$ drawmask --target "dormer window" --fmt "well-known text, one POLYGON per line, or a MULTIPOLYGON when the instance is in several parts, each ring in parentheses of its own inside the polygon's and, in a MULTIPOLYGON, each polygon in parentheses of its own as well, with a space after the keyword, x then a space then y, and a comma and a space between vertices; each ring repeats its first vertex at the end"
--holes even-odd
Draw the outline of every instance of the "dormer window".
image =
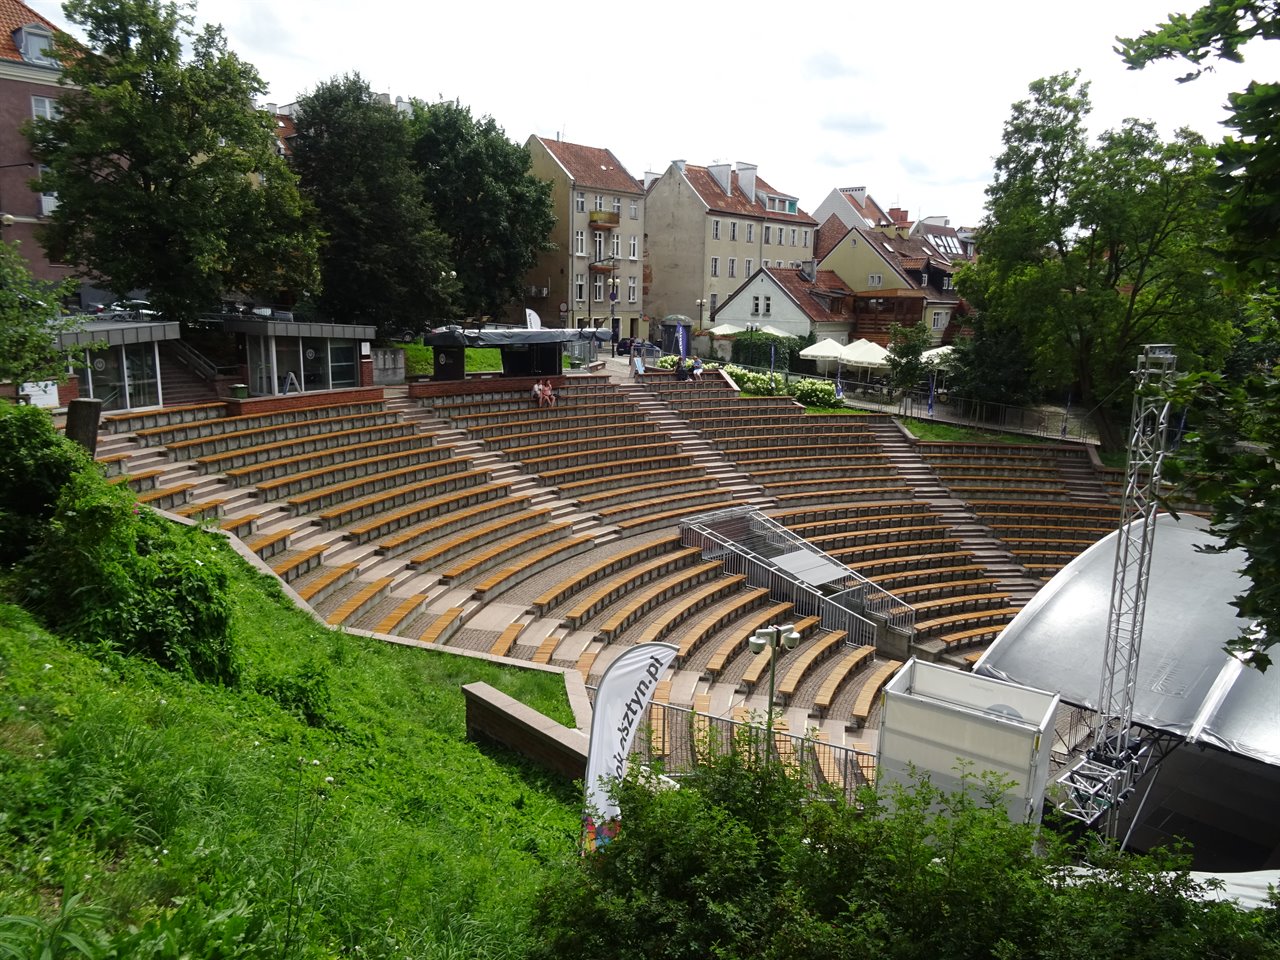
POLYGON ((30 24, 14 30, 13 37, 15 45, 26 62, 48 65, 55 65, 56 61, 53 54, 53 40, 51 32, 41 24, 30 24))

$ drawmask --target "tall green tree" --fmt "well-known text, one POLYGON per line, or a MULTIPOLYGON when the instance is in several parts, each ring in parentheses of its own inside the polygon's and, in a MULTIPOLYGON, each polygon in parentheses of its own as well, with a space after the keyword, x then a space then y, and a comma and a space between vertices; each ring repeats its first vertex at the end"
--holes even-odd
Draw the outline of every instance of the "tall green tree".
POLYGON ((58 192, 59 203, 40 239, 52 256, 77 265, 85 275, 122 296, 140 288, 168 316, 190 318, 231 290, 284 299, 316 287, 316 236, 292 175, 275 151, 274 119, 252 107, 252 98, 266 90, 255 68, 228 50, 220 28, 211 26, 195 34, 192 16, 175 3, 158 0, 69 0, 63 8, 69 21, 84 29, 85 42, 60 33, 55 46, 64 70, 58 117, 36 119, 28 130, 36 157, 49 168, 38 180, 38 189, 58 192))
POLYGON ((921 323, 902 325, 895 323, 891 325, 887 360, 889 367, 890 382, 897 389, 906 390, 915 388, 928 378, 930 368, 921 356, 931 343, 930 330, 921 323))
POLYGON ((447 237, 436 225, 431 207, 424 201, 421 181, 413 168, 408 124, 395 108, 376 95, 358 74, 329 80, 299 101, 291 159, 305 195, 315 206, 326 238, 321 253, 323 291, 317 305, 333 319, 378 325, 386 335, 420 331, 457 316, 458 284, 447 237))
POLYGON ((555 220, 549 183, 530 175, 531 159, 527 149, 510 141, 491 117, 474 118, 469 108, 449 100, 428 104, 415 100, 409 120, 415 168, 420 178, 424 197, 434 213, 436 224, 447 236, 458 283, 457 307, 466 315, 498 314, 512 299, 519 299, 525 274, 547 244, 555 220))
MULTIPOLYGON (((1213 372, 1182 382, 1179 394, 1190 410, 1195 428, 1169 472, 1201 501, 1210 505, 1212 527, 1227 548, 1243 548, 1248 558, 1244 571, 1251 585, 1232 601, 1250 627, 1227 643, 1227 648, 1253 667, 1267 669, 1280 636, 1280 460, 1275 445, 1280 432, 1280 346, 1276 320, 1280 291, 1275 279, 1280 263, 1280 83, 1255 81, 1229 96, 1226 125, 1237 131, 1216 149, 1216 185, 1221 203, 1216 214, 1223 227, 1223 273, 1226 283, 1248 297, 1255 316, 1221 374, 1213 372)), ((1216 59, 1243 62, 1242 47, 1253 39, 1280 40, 1280 7, 1270 0, 1212 0, 1190 14, 1177 14, 1136 38, 1119 40, 1119 51, 1132 69, 1160 59, 1186 59, 1194 68, 1180 82, 1194 81, 1216 59)))
POLYGON ((65 380, 71 352, 58 348, 58 334, 76 329, 78 318, 61 315, 60 300, 69 293, 70 283, 52 284, 41 283, 31 276, 27 263, 14 244, 0 241, 0 380, 20 384, 34 381, 65 380))
POLYGON ((1239 305, 1213 281, 1210 247, 1220 236, 1214 215, 1210 160, 1198 136, 1183 130, 1170 142, 1162 142, 1152 124, 1131 119, 1089 143, 1083 122, 1090 109, 1087 85, 1064 73, 1033 82, 1030 99, 1014 104, 988 195, 987 216, 980 230, 982 266, 961 272, 960 292, 998 329, 1017 330, 1033 358, 1038 380, 1045 387, 1071 387, 1094 416, 1104 445, 1117 449, 1124 440, 1118 419, 1127 408, 1132 362, 1143 342, 1175 342, 1184 368, 1219 362, 1228 347, 1239 305))

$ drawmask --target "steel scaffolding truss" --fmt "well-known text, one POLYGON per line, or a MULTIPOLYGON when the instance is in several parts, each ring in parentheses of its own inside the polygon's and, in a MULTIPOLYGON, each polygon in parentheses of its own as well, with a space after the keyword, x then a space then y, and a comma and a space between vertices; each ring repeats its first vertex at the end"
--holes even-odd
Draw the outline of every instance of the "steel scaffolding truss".
POLYGON ((1137 781, 1148 769, 1153 756, 1148 740, 1133 728, 1133 709, 1154 536, 1158 490, 1165 451, 1170 404, 1165 398, 1177 365, 1171 344, 1145 345, 1137 361, 1128 456, 1100 686, 1091 749, 1057 781, 1066 789, 1058 808, 1063 814, 1093 824, 1105 816, 1107 835, 1116 836, 1119 807, 1137 781))

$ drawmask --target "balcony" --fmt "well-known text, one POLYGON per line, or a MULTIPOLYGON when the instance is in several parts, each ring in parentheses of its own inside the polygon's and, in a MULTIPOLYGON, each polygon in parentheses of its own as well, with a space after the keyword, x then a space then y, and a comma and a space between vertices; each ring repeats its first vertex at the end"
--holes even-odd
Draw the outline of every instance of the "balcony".
POLYGON ((605 230, 617 229, 620 221, 620 216, 618 212, 594 210, 589 212, 589 224, 592 229, 605 230))
POLYGON ((611 257, 607 257, 603 259, 594 261, 589 264, 589 269, 592 273, 605 274, 612 273, 617 270, 616 258, 611 257))

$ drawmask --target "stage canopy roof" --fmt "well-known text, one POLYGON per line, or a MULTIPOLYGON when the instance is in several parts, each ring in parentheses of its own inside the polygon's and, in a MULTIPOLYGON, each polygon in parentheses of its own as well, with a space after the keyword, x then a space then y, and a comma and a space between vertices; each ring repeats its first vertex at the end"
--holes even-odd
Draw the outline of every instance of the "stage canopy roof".
MULTIPOLYGON (((1247 559, 1239 549, 1220 554, 1198 552, 1197 546, 1219 542, 1207 532, 1205 522, 1188 514, 1179 521, 1161 514, 1155 532, 1134 711, 1134 722, 1274 765, 1280 765, 1280 666, 1263 673, 1245 667, 1224 652, 1222 646, 1244 626, 1229 601, 1248 586, 1248 581, 1238 573, 1247 559)), ((1094 709, 1099 692, 1118 532, 1091 546, 1055 576, 1010 623, 974 668, 976 673, 1061 693, 1063 701, 1094 709)))

